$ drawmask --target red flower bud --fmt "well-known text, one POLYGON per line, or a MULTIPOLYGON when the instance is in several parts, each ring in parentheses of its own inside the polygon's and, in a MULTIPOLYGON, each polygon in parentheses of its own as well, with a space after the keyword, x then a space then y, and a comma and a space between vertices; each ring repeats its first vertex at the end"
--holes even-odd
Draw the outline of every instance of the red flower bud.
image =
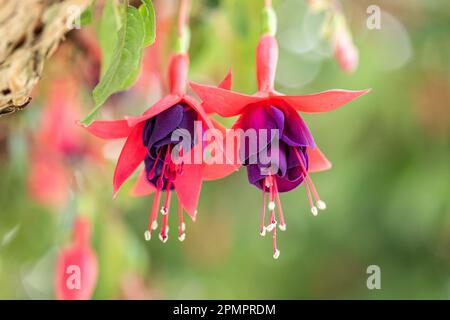
POLYGON ((91 298, 96 285, 97 277, 97 258, 95 253, 90 246, 90 234, 91 230, 90 221, 86 218, 78 217, 75 223, 73 243, 69 246, 62 250, 57 260, 55 276, 55 284, 56 298, 60 300, 86 300, 91 298))
POLYGON ((278 60, 278 45, 275 37, 271 35, 265 35, 260 38, 260 40, 256 50, 257 78, 259 91, 269 92, 273 91, 274 87, 276 69, 278 60))
POLYGON ((355 71, 358 65, 359 59, 359 55, 358 50, 353 43, 350 34, 346 31, 336 31, 334 42, 334 51, 335 57, 341 69, 347 73, 351 73, 355 71))

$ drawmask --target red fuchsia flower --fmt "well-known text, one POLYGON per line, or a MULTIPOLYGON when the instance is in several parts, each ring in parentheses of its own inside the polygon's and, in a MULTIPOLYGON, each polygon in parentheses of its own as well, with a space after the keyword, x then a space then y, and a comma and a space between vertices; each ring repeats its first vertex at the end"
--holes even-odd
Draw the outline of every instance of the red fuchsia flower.
MULTIPOLYGON (((277 146, 273 142, 273 137, 263 138, 258 137, 258 143, 256 155, 251 153, 246 147, 239 151, 243 156, 240 160, 243 165, 247 167, 248 181, 263 191, 263 209, 260 227, 260 232, 263 236, 268 232, 273 232, 273 247, 275 260, 279 257, 279 252, 276 242, 276 228, 277 222, 275 215, 276 201, 278 208, 279 228, 284 231, 286 227, 280 200, 279 193, 289 191, 304 183, 306 188, 308 200, 313 214, 317 215, 318 211, 326 208, 325 202, 321 199, 310 177, 310 173, 329 169, 332 165, 316 145, 309 129, 297 112, 314 113, 329 112, 342 106, 356 98, 368 92, 368 90, 357 91, 339 90, 331 90, 315 94, 300 96, 287 96, 275 91, 274 86, 275 73, 278 57, 278 46, 275 37, 274 25, 273 21, 268 23, 269 31, 261 37, 256 52, 256 60, 258 91, 255 95, 246 95, 220 88, 191 83, 192 87, 202 100, 205 107, 205 111, 209 113, 216 113, 224 117, 240 116, 233 128, 245 130, 254 129, 258 131, 276 129, 279 134, 279 140, 277 146), (263 150, 276 151, 278 155, 278 165, 276 171, 269 168, 259 160, 263 150), (265 227, 266 203, 266 194, 268 194, 268 207, 270 214, 270 224, 265 227), (256 156, 256 161, 250 162, 251 158, 256 156)), ((274 13, 268 5, 269 18, 274 19, 274 13)))
POLYGON ((56 298, 60 300, 87 300, 91 298, 96 285, 98 270, 96 254, 90 245, 91 231, 91 225, 89 220, 84 217, 78 217, 75 222, 74 227, 74 234, 72 244, 62 250, 59 255, 56 263, 55 284, 56 298))
POLYGON ((57 207, 65 204, 68 198, 71 182, 71 167, 73 163, 81 160, 88 155, 95 159, 99 159, 97 151, 92 142, 76 125, 76 120, 80 117, 81 111, 77 102, 77 85, 72 78, 56 79, 50 87, 48 96, 37 132, 33 135, 31 152, 30 171, 28 182, 30 192, 34 199, 40 203, 57 207))
POLYGON ((198 101, 186 93, 187 78, 189 65, 189 58, 187 54, 187 36, 185 32, 188 8, 188 1, 182 1, 180 8, 178 52, 171 57, 169 64, 168 76, 169 80, 169 94, 161 99, 147 110, 141 116, 127 117, 123 120, 111 121, 96 121, 85 128, 90 132, 101 138, 110 139, 127 138, 117 162, 113 180, 114 196, 122 185, 142 162, 144 166, 131 193, 136 196, 155 194, 147 230, 145 232, 145 239, 150 241, 152 231, 158 228, 157 220, 159 211, 162 216, 162 225, 159 237, 162 242, 166 242, 168 238, 168 217, 170 209, 171 197, 173 192, 178 196, 178 214, 179 218, 178 237, 181 242, 185 239, 185 224, 183 220, 183 210, 185 210, 194 222, 197 215, 197 207, 203 180, 210 180, 220 178, 211 165, 207 167, 203 159, 197 159, 198 154, 202 155, 203 135, 207 129, 216 129, 203 107, 198 101), (186 146, 180 142, 173 141, 172 136, 179 129, 201 139, 192 139, 190 145, 186 146), (164 193, 163 207, 160 209, 160 200, 164 193), (174 153, 177 158, 172 157, 174 153))
POLYGON ((203 179, 209 180, 214 170, 206 169, 205 162, 183 161, 190 158, 202 148, 202 143, 193 141, 189 148, 179 148, 180 162, 172 158, 172 152, 176 147, 180 147, 178 142, 172 141, 172 134, 179 129, 187 130, 191 135, 201 137, 206 129, 215 127, 203 108, 194 98, 186 94, 186 89, 189 60, 185 53, 177 53, 171 57, 169 69, 169 80, 170 94, 164 97, 146 111, 141 116, 133 117, 128 117, 124 120, 110 121, 96 121, 86 128, 91 133, 101 138, 108 139, 127 138, 117 163, 113 181, 114 196, 121 186, 143 161, 144 166, 131 193, 137 196, 155 194, 147 231, 145 233, 146 240, 151 240, 151 232, 157 228, 158 211, 162 213, 162 225, 159 237, 164 243, 168 238, 168 218, 172 193, 175 192, 179 201, 179 240, 183 241, 185 237, 185 224, 183 220, 183 208, 194 221, 197 214, 197 207, 203 179), (163 194, 165 194, 161 210, 159 204, 163 194), (197 120, 201 125, 195 126, 197 120))

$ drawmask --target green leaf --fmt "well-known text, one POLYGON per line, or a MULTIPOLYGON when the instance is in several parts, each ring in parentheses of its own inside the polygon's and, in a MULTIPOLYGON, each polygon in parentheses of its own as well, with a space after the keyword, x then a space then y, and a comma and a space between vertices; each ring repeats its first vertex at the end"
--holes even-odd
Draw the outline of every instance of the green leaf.
POLYGON ((155 11, 151 0, 141 0, 142 4, 139 8, 139 10, 144 19, 145 27, 145 39, 144 43, 146 47, 154 43, 156 38, 156 20, 155 11))
POLYGON ((110 63, 99 83, 95 88, 93 92, 93 96, 95 104, 94 108, 89 115, 82 120, 83 125, 91 124, 100 108, 110 95, 116 92, 124 90, 133 84, 139 73, 143 52, 145 36, 145 28, 144 19, 138 9, 131 6, 127 6, 126 13, 123 18, 122 25, 118 37, 116 46, 110 59, 110 63))
POLYGON ((93 20, 93 4, 91 4, 83 11, 80 17, 80 20, 81 26, 85 26, 90 24, 93 20))
POLYGON ((118 10, 115 1, 106 1, 99 24, 97 33, 98 35, 100 46, 102 50, 102 62, 100 76, 102 78, 110 64, 113 53, 117 43, 118 32, 120 28, 121 18, 119 14, 116 14, 118 10))

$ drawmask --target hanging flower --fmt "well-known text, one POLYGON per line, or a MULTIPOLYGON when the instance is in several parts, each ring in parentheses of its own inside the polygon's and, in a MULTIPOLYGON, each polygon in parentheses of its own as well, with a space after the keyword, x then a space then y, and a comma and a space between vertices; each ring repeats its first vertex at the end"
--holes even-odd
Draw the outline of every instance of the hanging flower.
POLYGON ((275 73, 278 57, 278 46, 275 37, 275 14, 269 5, 265 9, 265 33, 260 39, 256 52, 256 60, 258 91, 255 95, 246 95, 220 88, 191 83, 192 87, 202 100, 206 111, 210 113, 216 113, 224 117, 240 116, 233 128, 245 131, 251 129, 260 132, 264 130, 274 130, 279 134, 276 142, 271 134, 262 137, 259 134, 256 148, 240 145, 240 163, 247 167, 248 181, 263 191, 263 208, 260 227, 260 232, 263 236, 268 232, 273 232, 273 247, 275 260, 279 257, 279 252, 276 242, 276 224, 282 230, 286 229, 279 193, 289 191, 304 183, 312 214, 317 215, 318 211, 326 208, 325 202, 321 199, 310 177, 310 173, 325 170, 331 167, 330 163, 316 145, 309 129, 297 112, 314 113, 329 112, 342 106, 369 91, 331 90, 315 94, 300 96, 286 96, 275 91, 274 86, 275 73), (263 151, 278 154, 276 166, 269 166, 262 161, 263 151), (267 194, 268 194, 269 224, 265 223, 267 194), (276 202, 278 207, 279 225, 275 216, 276 202))
POLYGON ((56 298, 60 300, 87 300, 91 298, 96 285, 98 271, 96 254, 90 245, 91 231, 91 225, 89 220, 85 217, 78 217, 75 222, 74 227, 74 234, 72 244, 62 250, 59 255, 56 263, 55 284, 56 298))
POLYGON ((71 184, 72 165, 88 157, 99 159, 97 149, 88 138, 76 125, 76 121, 80 116, 80 110, 77 100, 78 86, 73 78, 59 78, 51 83, 49 90, 49 97, 45 104, 40 123, 31 140, 31 150, 30 173, 28 179, 28 187, 33 198, 40 203, 57 207, 65 204, 68 198, 71 184))
POLYGON ((342 70, 348 73, 351 73, 355 71, 358 65, 359 59, 359 54, 358 50, 352 41, 352 37, 349 30, 345 27, 339 27, 334 34, 333 45, 334 43, 334 52, 335 58, 339 65, 342 70))
POLYGON ((203 179, 209 180, 214 171, 210 169, 206 170, 206 166, 202 159, 196 162, 192 160, 203 146, 201 142, 193 140, 189 146, 180 146, 181 142, 172 141, 172 136, 175 131, 181 129, 189 132, 191 137, 197 135, 200 141, 206 129, 215 128, 202 106, 192 97, 186 94, 186 88, 189 59, 185 53, 177 53, 171 57, 169 69, 169 80, 170 94, 160 100, 141 115, 136 117, 128 117, 124 120, 112 121, 96 121, 86 128, 90 132, 98 137, 108 139, 127 138, 118 160, 113 181, 114 196, 125 181, 143 161, 144 166, 133 189, 131 194, 138 196, 155 193, 155 195, 148 226, 145 235, 146 240, 150 240, 152 231, 158 227, 157 221, 158 213, 162 213, 162 225, 159 237, 161 241, 167 242, 169 229, 167 225, 172 193, 175 192, 179 201, 179 218, 178 237, 181 242, 185 239, 185 225, 183 221, 183 208, 194 221, 197 214, 197 206, 203 179), (172 157, 174 150, 179 150, 178 159, 172 157), (165 192, 162 208, 160 209, 160 199, 165 192), (193 161, 184 161, 186 158, 193 161))

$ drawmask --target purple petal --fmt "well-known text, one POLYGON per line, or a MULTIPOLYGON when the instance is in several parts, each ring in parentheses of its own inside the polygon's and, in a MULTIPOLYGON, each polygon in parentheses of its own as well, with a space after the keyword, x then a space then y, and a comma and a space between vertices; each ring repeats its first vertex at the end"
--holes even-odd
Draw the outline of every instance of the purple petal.
POLYGON ((286 112, 287 112, 284 130, 282 138, 283 141, 290 146, 308 146, 314 148, 315 144, 314 140, 306 124, 296 111, 290 108, 286 108, 286 112))
POLYGON ((151 147, 155 143, 169 135, 179 126, 183 118, 184 109, 183 105, 178 104, 168 109, 161 113, 156 116, 154 122, 154 127, 152 131, 151 135, 147 144, 147 147, 151 147))

